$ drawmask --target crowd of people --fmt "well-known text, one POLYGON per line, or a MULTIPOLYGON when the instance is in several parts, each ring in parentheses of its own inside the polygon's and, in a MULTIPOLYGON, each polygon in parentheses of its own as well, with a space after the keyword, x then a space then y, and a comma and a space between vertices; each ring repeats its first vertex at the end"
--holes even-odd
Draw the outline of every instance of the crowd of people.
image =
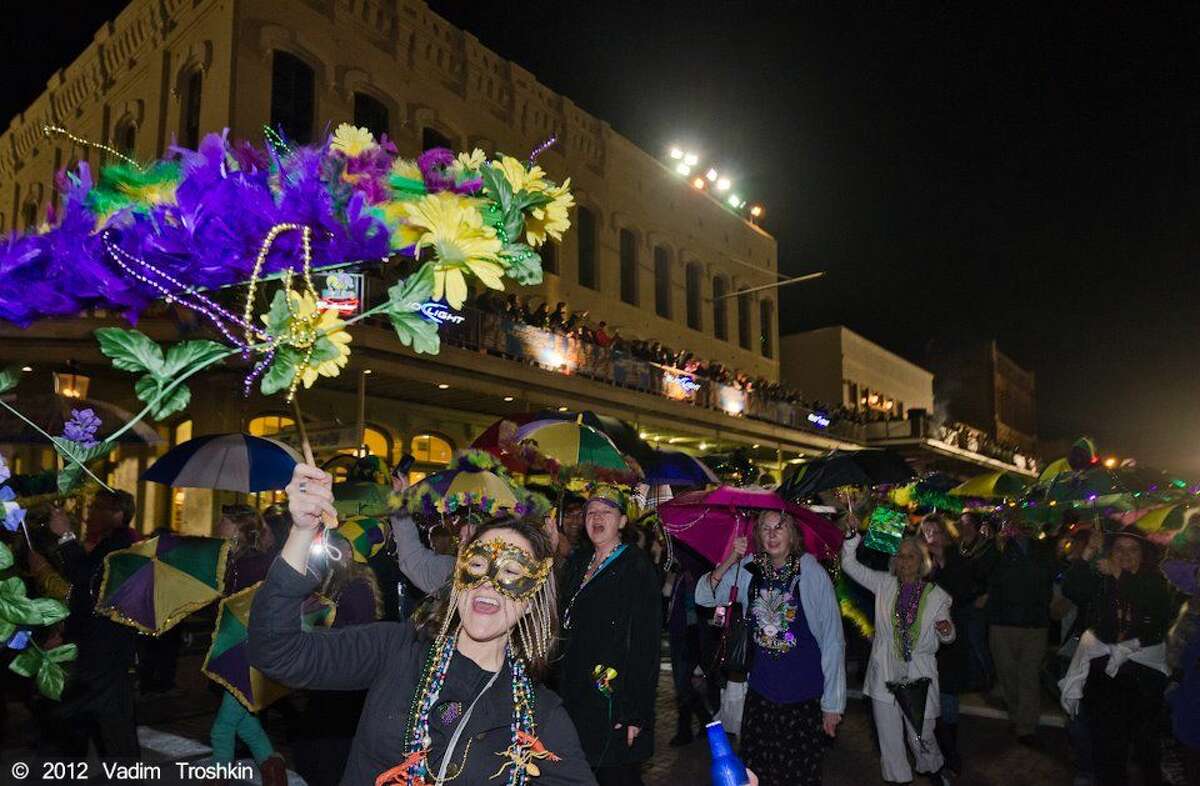
MULTIPOLYGON (((1015 521, 977 514, 914 516, 893 556, 864 546, 853 510, 839 514, 847 533, 838 564, 874 629, 869 640, 845 622, 832 567, 806 553, 800 525, 790 514, 765 510, 715 567, 679 550, 673 555, 630 515, 630 501, 618 487, 600 486, 538 520, 470 515, 442 548, 407 513, 395 512, 383 548, 366 554, 332 528, 332 477, 315 467, 298 465, 285 508, 224 507, 216 533, 231 543, 224 589, 230 595, 259 584, 249 621, 249 662, 295 692, 275 705, 268 723, 228 686, 212 685, 216 707, 211 730, 213 762, 232 762, 244 745, 269 786, 285 783, 288 764, 311 784, 485 783, 495 774, 509 784, 641 784, 643 767, 663 745, 687 745, 716 714, 736 734, 745 765, 764 786, 821 784, 824 756, 846 713, 847 673, 860 674, 884 782, 908 783, 918 774, 947 785, 972 768, 959 745, 960 695, 977 692, 1007 711, 1015 744, 1041 749, 1037 729, 1048 693, 1064 706, 1077 784, 1126 785, 1135 763, 1145 784, 1161 784, 1164 743, 1194 783, 1200 776, 1200 611, 1196 606, 1200 537, 1165 551, 1132 528, 1107 533, 1100 526, 1071 525, 1057 538, 1040 538, 1015 521), (655 740, 655 699, 665 632, 678 718, 673 738, 655 740), (337 605, 331 629, 310 630, 301 625, 301 609, 314 592, 337 605), (271 736, 288 741, 292 761, 285 762, 271 736), (730 645, 738 625, 747 632, 741 648, 730 645)), ((180 646, 169 637, 148 638, 93 611, 106 555, 135 543, 133 498, 102 490, 90 501, 84 529, 56 506, 31 512, 33 548, 13 547, 35 593, 67 600, 71 616, 44 634, 44 646, 73 641, 80 653, 60 702, 38 701, 39 754, 77 758, 139 759, 135 705, 138 692, 170 690, 180 646)))

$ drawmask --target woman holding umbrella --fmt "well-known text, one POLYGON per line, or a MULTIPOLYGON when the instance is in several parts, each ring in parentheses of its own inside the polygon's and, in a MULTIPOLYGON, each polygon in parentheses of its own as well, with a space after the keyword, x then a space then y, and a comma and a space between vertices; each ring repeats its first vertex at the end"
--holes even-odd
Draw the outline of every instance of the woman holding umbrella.
POLYGON ((940 710, 937 656, 938 645, 955 641, 955 629, 950 617, 951 596, 942 589, 926 580, 932 570, 932 562, 924 540, 918 536, 903 538, 892 561, 890 572, 871 570, 860 563, 855 553, 861 539, 856 532, 849 534, 843 546, 842 567, 846 574, 875 595, 875 634, 862 692, 871 698, 881 754, 882 778, 889 783, 911 782, 913 773, 905 747, 905 739, 916 761, 916 771, 929 774, 935 783, 948 783, 943 757, 934 738, 934 726, 940 710))
POLYGON ((600 486, 591 496, 584 511, 587 539, 569 560, 565 570, 562 624, 564 648, 559 685, 565 706, 579 733, 590 764, 600 785, 641 785, 640 765, 653 754, 656 687, 659 673, 660 611, 660 583, 649 557, 636 546, 621 542, 628 529, 626 496, 614 486, 600 486))
POLYGON ((736 538, 730 556, 696 583, 696 604, 712 607, 727 600, 736 585, 735 601, 749 605, 748 616, 753 622, 753 649, 742 729, 742 755, 747 767, 754 769, 765 786, 815 786, 821 784, 821 764, 825 745, 823 735, 834 736, 845 706, 846 694, 843 633, 839 609, 832 582, 824 569, 811 554, 803 553, 803 541, 792 514, 767 509, 760 513, 754 531, 756 554, 747 558, 747 538, 736 538))

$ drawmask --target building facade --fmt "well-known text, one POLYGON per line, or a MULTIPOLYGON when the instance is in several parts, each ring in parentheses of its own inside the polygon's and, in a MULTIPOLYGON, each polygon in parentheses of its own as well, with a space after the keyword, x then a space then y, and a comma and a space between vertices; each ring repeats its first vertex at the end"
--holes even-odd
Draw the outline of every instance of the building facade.
MULTIPOLYGON (((386 134, 408 156, 438 145, 523 155, 552 136, 558 140, 538 161, 557 181, 570 177, 578 205, 565 241, 546 254, 544 284, 517 291, 533 303, 562 301, 629 337, 645 337, 773 383, 780 378, 777 294, 772 288, 724 299, 720 296, 778 281, 777 249, 773 237, 688 185, 649 154, 433 12, 418 0, 134 0, 79 57, 52 76, 45 92, 0 135, 0 230, 36 228, 58 199, 52 186, 56 172, 83 162, 99 168, 110 156, 44 131, 53 125, 146 161, 164 154, 174 142, 193 147, 204 134, 229 129, 232 136, 258 140, 268 123, 300 142, 318 139, 339 122, 352 122, 386 134)), ((777 474, 790 460, 860 443, 853 428, 814 428, 802 409, 658 367, 558 343, 561 337, 466 311, 467 319, 436 356, 417 356, 400 346, 387 326, 356 327, 353 364, 339 377, 300 397, 306 424, 325 459, 366 446, 392 461, 412 452, 418 474, 441 466, 499 416, 545 409, 588 409, 629 419, 650 442, 697 452, 743 449, 777 474)), ((207 532, 227 493, 160 489, 137 479, 155 455, 195 435, 233 431, 289 436, 295 415, 281 400, 241 395, 237 368, 206 374, 186 413, 156 426, 162 441, 153 446, 122 446, 110 456, 108 481, 137 493, 143 531, 167 524, 187 532, 207 532)), ((21 396, 49 391, 50 372, 69 365, 92 379, 92 397, 136 412, 131 378, 111 369, 96 348, 92 330, 118 321, 111 315, 96 313, 21 329, 0 324, 0 361, 31 368, 21 396)), ((46 468, 54 458, 44 445, 0 445, 22 472, 46 468)), ((179 317, 160 309, 145 315, 137 327, 158 341, 178 340, 179 317)))
POLYGON ((830 326, 809 331, 786 335, 781 340, 782 377, 785 383, 803 392, 805 397, 858 412, 903 419, 910 410, 932 411, 934 398, 934 374, 842 326, 830 326))
POLYGON ((948 420, 962 423, 979 430, 998 442, 1016 446, 1030 456, 1037 452, 1036 382, 1034 373, 1023 368, 1000 350, 995 340, 937 351, 931 361, 936 371, 935 394, 948 420))

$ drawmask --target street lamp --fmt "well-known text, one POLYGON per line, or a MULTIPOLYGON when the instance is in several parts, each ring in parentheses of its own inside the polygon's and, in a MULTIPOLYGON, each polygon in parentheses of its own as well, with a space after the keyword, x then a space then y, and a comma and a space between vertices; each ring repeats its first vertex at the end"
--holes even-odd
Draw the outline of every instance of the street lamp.
POLYGON ((90 378, 73 370, 66 372, 53 372, 54 392, 64 397, 81 399, 87 397, 90 378))

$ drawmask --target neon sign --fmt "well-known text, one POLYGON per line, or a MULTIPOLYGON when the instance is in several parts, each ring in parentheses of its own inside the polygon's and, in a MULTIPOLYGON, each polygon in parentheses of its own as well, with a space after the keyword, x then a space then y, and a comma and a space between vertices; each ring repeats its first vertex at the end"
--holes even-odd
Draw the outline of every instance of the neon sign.
POLYGON ((817 427, 823 429, 829 427, 831 424, 831 419, 824 415, 814 412, 810 412, 807 416, 808 421, 817 427))
POLYGON ((451 311, 444 304, 437 302, 426 302, 419 305, 419 310, 424 317, 429 321, 439 325, 446 324, 460 324, 465 321, 465 317, 451 311))

